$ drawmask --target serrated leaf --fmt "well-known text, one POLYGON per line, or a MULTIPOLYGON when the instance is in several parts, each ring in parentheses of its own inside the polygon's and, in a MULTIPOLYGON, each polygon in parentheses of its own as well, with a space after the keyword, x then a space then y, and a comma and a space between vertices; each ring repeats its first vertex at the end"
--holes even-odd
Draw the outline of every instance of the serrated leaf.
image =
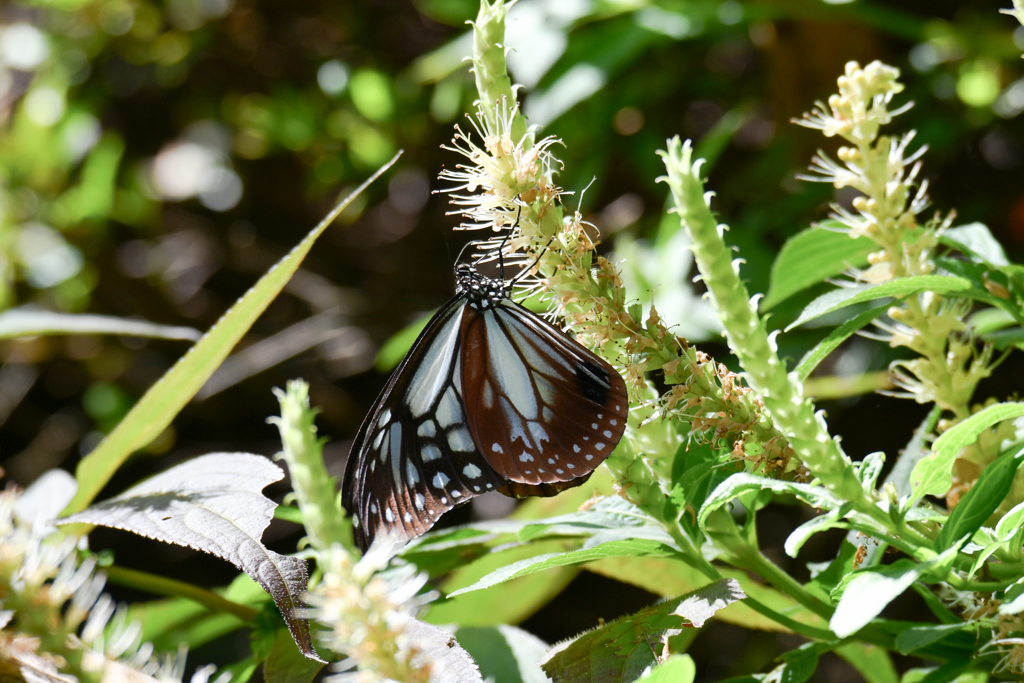
POLYGON ((88 456, 79 461, 75 474, 79 487, 76 496, 64 511, 69 514, 85 509, 130 455, 151 442, 170 424, 184 406, 193 398, 255 321, 276 297, 299 267, 317 239, 352 200, 397 160, 397 155, 366 181, 334 209, 284 258, 276 264, 218 320, 216 324, 167 372, 150 388, 121 421, 88 456))
POLYGON ((487 588, 503 582, 552 568, 577 565, 599 560, 609 557, 628 556, 653 556, 660 557, 676 555, 678 550, 656 541, 645 539, 623 539, 600 544, 589 548, 536 556, 507 565, 489 574, 470 586, 457 590, 449 595, 453 597, 466 593, 487 588))
POLYGON ((503 683, 547 683, 547 679, 538 662, 550 648, 548 644, 524 630, 509 625, 499 625, 495 627, 477 627, 459 628, 455 633, 459 643, 475 660, 483 677, 503 683))
POLYGON ((460 645, 454 636, 442 629, 417 619, 408 619, 403 626, 404 641, 402 648, 413 653, 410 662, 416 668, 431 667, 430 683, 483 683, 483 678, 475 662, 468 652, 460 645))
POLYGON ((967 625, 961 622, 961 624, 921 626, 915 627, 904 630, 897 636, 895 645, 898 652, 902 655, 906 655, 940 640, 946 636, 964 629, 967 625))
POLYGON ((199 339, 201 335, 200 331, 187 327, 162 325, 142 320, 92 314, 75 314, 17 308, 0 313, 0 339, 28 336, 45 335, 106 334, 194 341, 199 339))
POLYGON ((930 275, 900 278, 880 284, 867 284, 838 288, 819 297, 810 303, 801 313, 798 319, 784 329, 788 331, 808 321, 837 310, 856 304, 883 298, 900 298, 927 291, 941 294, 964 291, 971 288, 971 282, 965 278, 930 275))
POLYGON ((910 476, 911 490, 911 505, 925 495, 944 496, 952 485, 952 469, 955 458, 962 448, 974 443, 984 430, 999 422, 1024 415, 1024 403, 1011 403, 992 405, 953 426, 937 438, 932 447, 932 454, 920 459, 916 464, 910 476))
POLYGON ((578 681, 593 681, 624 683, 636 680, 647 668, 655 664, 664 653, 665 640, 687 626, 700 627, 718 610, 746 596, 734 579, 722 579, 684 596, 667 600, 632 615, 623 617, 555 647, 540 665, 554 683, 574 683, 578 681))
POLYGON ((847 339, 856 332, 886 312, 893 305, 888 302, 863 312, 852 318, 833 330, 827 337, 806 353, 794 370, 801 381, 806 380, 817 366, 847 339))
POLYGON ((311 640, 308 622, 293 615, 296 609, 304 607, 301 596, 308 588, 305 560, 280 555, 266 548, 259 540, 272 518, 276 504, 261 493, 266 486, 283 478, 283 470, 265 457, 240 453, 217 453, 198 457, 158 474, 118 496, 76 514, 57 520, 59 524, 84 523, 121 529, 164 542, 189 547, 225 559, 257 581, 275 601, 297 645, 307 658, 318 659, 311 640))
POLYGON ((639 679, 637 683, 692 683, 696 676, 696 666, 692 658, 687 655, 672 655, 665 661, 657 666, 646 675, 639 679))
POLYGON ((848 233, 825 229, 829 227, 840 227, 837 221, 827 221, 820 227, 816 226, 804 230, 787 240, 772 265, 769 288, 760 309, 767 310, 796 293, 841 273, 850 266, 859 267, 866 264, 868 254, 879 248, 867 237, 852 239, 848 233))
POLYGON ((703 530, 708 516, 717 509, 725 505, 738 496, 748 492, 766 490, 776 493, 793 495, 814 507, 828 510, 839 507, 843 504, 824 487, 794 482, 784 481, 757 476, 746 472, 741 472, 732 475, 716 488, 707 498, 698 515, 698 522, 703 530))
POLYGON ((934 548, 937 552, 943 551, 964 536, 973 536, 996 510, 1011 490, 1016 473, 1020 465, 1024 460, 1024 448, 1016 452, 1009 452, 1000 456, 985 468, 976 482, 958 503, 943 526, 935 541, 934 548))

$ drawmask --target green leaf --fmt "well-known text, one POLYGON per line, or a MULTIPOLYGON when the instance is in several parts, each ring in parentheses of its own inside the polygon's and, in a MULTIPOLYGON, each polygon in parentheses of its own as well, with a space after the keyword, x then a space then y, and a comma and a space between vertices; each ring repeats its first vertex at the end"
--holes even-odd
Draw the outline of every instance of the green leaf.
POLYGON ((832 528, 846 528, 844 518, 852 509, 852 505, 847 504, 817 516, 797 527, 787 538, 784 545, 784 550, 789 557, 796 558, 804 544, 814 535, 832 528))
POLYGON ((716 488, 707 498, 698 515, 698 522, 703 530, 708 516, 717 509, 725 505, 738 496, 751 491, 769 490, 775 493, 794 495, 815 508, 830 509, 839 507, 843 504, 824 487, 794 482, 784 481, 757 476, 746 472, 741 472, 732 475, 716 488))
POLYGON ((831 650, 831 645, 827 643, 817 643, 813 642, 805 644, 798 648, 785 653, 780 657, 786 662, 780 677, 780 683, 805 683, 814 673, 817 667, 819 658, 822 653, 831 650))
POLYGON ((265 683, 310 683, 324 666, 325 662, 319 662, 308 659, 299 651, 286 629, 279 629, 263 666, 263 675, 265 683))
POLYGON ((0 313, 0 339, 38 335, 105 334, 196 341, 202 336, 198 330, 187 327, 161 325, 142 320, 121 318, 113 316, 63 313, 39 310, 11 309, 0 313))
POLYGON ((926 566, 907 559, 901 559, 888 566, 874 567, 856 572, 845 583, 845 588, 829 623, 829 628, 838 636, 842 638, 851 635, 866 625, 876 616, 893 600, 901 594, 926 572, 926 566))
POLYGON ((376 356, 374 367, 380 372, 387 372, 395 368, 401 362, 436 311, 432 311, 419 317, 401 330, 390 337, 381 347, 376 356))
POLYGON ((998 422, 1019 417, 1024 415, 1024 403, 1009 402, 990 406, 953 426, 936 439, 932 447, 932 454, 920 459, 915 465, 910 477, 912 495, 909 506, 926 495, 945 496, 952 484, 952 468, 956 455, 965 447, 974 443, 982 432, 998 422))
POLYGON ((107 435, 97 448, 79 462, 75 472, 80 487, 76 496, 63 513, 70 514, 84 510, 131 454, 148 444, 165 429, 198 391, 294 274, 317 239, 353 199, 397 160, 397 155, 337 206, 283 259, 276 264, 244 295, 218 321, 157 383, 152 386, 111 433, 107 435))
POLYGON ((898 560, 891 565, 877 566, 857 571, 844 577, 831 595, 842 593, 830 622, 830 629, 840 637, 849 636, 864 626, 875 617, 891 602, 919 579, 947 573, 956 557, 962 544, 958 543, 929 561, 916 563, 908 559, 898 560))
POLYGON ((902 655, 906 655, 940 640, 950 634, 963 630, 967 624, 955 624, 924 626, 910 628, 903 631, 897 636, 895 645, 898 652, 902 655))
POLYGON ((808 321, 837 310, 856 304, 883 298, 899 298, 926 291, 935 292, 941 294, 964 291, 970 289, 971 281, 958 277, 927 275, 901 278, 877 285, 867 284, 838 288, 819 297, 810 303, 795 321, 784 329, 788 331, 808 321))
POLYGON ((882 315, 893 305, 890 301, 879 306, 867 310, 848 320, 831 332, 827 337, 806 353, 794 370, 801 381, 807 379, 813 371, 828 355, 842 344, 845 340, 878 317, 882 315))
MULTIPOLYGON (((641 588, 661 597, 669 597, 693 591, 708 580, 701 572, 678 559, 650 557, 615 557, 588 564, 586 570, 641 588)), ((721 566, 719 570, 724 577, 736 579, 749 597, 804 624, 819 627, 824 625, 822 619, 800 605, 789 596, 753 579, 743 571, 721 566)), ((729 605, 715 616, 721 620, 747 628, 769 631, 787 631, 785 627, 755 611, 742 601, 729 605)))
POLYGON ((1016 452, 1007 452, 985 467, 977 481, 955 507, 935 540, 934 549, 938 552, 943 551, 965 536, 971 537, 996 510, 1010 491, 1017 471, 1024 458, 1024 448, 1016 452))
MULTIPOLYGON (((519 623, 534 613, 561 591, 580 571, 579 566, 569 566, 522 577, 501 588, 475 592, 431 603, 426 621, 436 624, 458 624, 464 626, 490 626, 519 623), (517 600, 508 600, 508 594, 514 594, 517 600)), ((487 554, 469 563, 464 559, 460 562, 458 556, 447 556, 457 567, 440 587, 443 592, 449 592, 472 584, 493 571, 511 562, 545 553, 566 550, 567 544, 563 541, 542 540, 525 545, 505 547, 499 552, 491 552, 490 548, 485 549, 487 554)), ((521 503, 511 516, 517 520, 543 519, 576 510, 596 494, 611 495, 612 481, 608 468, 599 468, 585 484, 549 498, 530 498, 521 503)))
POLYGON ((966 255, 980 257, 988 264, 999 267, 1009 265, 1005 252, 986 225, 977 222, 948 229, 940 236, 939 241, 960 251, 966 255))
POLYGON ((665 661, 657 666, 646 675, 640 678, 637 683, 692 683, 696 676, 696 666, 692 658, 687 655, 672 655, 665 661))
POLYGON ((835 221, 826 221, 820 226, 815 226, 804 230, 787 240, 772 266, 768 291, 761 305, 761 310, 767 310, 796 293, 843 272, 848 266, 859 267, 867 264, 867 255, 879 248, 867 237, 852 239, 848 233, 827 229, 828 227, 839 228, 840 224, 835 221))
POLYGON ((836 648, 834 652, 853 666, 864 678, 866 683, 899 683, 899 675, 886 649, 882 647, 863 643, 853 642, 836 648))
POLYGON ((812 572, 813 579, 804 586, 809 592, 828 604, 832 603, 831 594, 844 578, 852 572, 857 551, 857 547, 845 539, 841 544, 840 550, 836 558, 829 563, 813 564, 808 565, 812 572))
POLYGON ((635 681, 664 654, 664 640, 687 626, 700 627, 718 610, 746 597, 735 580, 722 579, 686 595, 666 600, 632 615, 625 616, 555 647, 540 665, 554 683, 574 683, 578 681, 593 681, 623 683, 635 681))
POLYGON ((1002 516, 995 527, 996 537, 1000 540, 1008 540, 1024 523, 1024 503, 1019 503, 1002 516))
POLYGON ((627 556, 668 556, 677 555, 678 551, 657 541, 645 539, 624 539, 600 544, 592 547, 560 553, 551 553, 519 561, 503 567, 489 574, 474 584, 450 593, 453 597, 465 593, 488 588, 494 585, 551 568, 577 565, 610 557, 627 556))
POLYGON ((551 646, 535 636, 521 629, 511 626, 499 625, 495 627, 461 627, 454 633, 459 643, 475 660, 484 678, 502 683, 547 683, 547 678, 538 663, 551 646))

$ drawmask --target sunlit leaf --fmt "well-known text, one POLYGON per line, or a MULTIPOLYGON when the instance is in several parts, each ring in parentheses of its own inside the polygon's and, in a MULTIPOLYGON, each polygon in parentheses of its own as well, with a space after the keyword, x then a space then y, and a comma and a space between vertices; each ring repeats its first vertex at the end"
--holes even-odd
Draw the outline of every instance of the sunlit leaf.
POLYGON ((970 281, 959 277, 927 275, 901 278, 880 284, 865 284, 835 289, 815 299, 803 310, 797 320, 786 327, 787 331, 828 313, 856 304, 883 298, 899 298, 926 291, 942 294, 968 290, 971 286, 970 281))
POLYGON ((577 565, 610 557, 625 556, 672 556, 678 551, 657 541, 642 539, 612 541, 588 548, 561 553, 553 553, 522 560, 503 567, 489 574, 474 584, 451 593, 452 596, 488 588, 499 583, 544 570, 557 567, 577 565))
POLYGON ((867 264, 867 255, 879 247, 867 237, 852 239, 848 233, 829 229, 841 227, 836 221, 826 221, 822 225, 805 229, 786 241, 772 265, 768 291, 761 305, 761 310, 768 310, 794 294, 843 272, 849 267, 859 267, 867 264))
POLYGON ((891 307, 892 303, 886 303, 865 311, 846 321, 831 332, 827 337, 806 353, 794 370, 801 380, 806 380, 817 366, 833 351, 852 335, 883 314, 891 307))
POLYGON ((230 562, 253 578, 273 597, 297 645, 308 658, 315 659, 308 622, 295 616, 294 611, 305 606, 300 597, 308 587, 305 560, 280 555, 266 548, 259 540, 272 518, 275 504, 261 493, 266 486, 283 478, 284 471, 265 457, 241 453, 216 453, 195 458, 151 478, 116 497, 93 506, 82 512, 60 519, 59 523, 83 523, 118 528, 167 543, 185 546, 215 555, 230 562))
POLYGON ((1024 403, 1009 402, 990 406, 951 427, 936 439, 932 447, 932 454, 920 459, 915 465, 910 477, 913 500, 918 500, 925 495, 944 496, 952 485, 952 467, 957 454, 965 447, 974 443, 984 430, 1002 421, 1019 417, 1024 415, 1024 403))
POLYGON ((548 644, 524 630, 511 626, 499 625, 494 627, 477 627, 459 628, 455 633, 459 643, 473 658, 479 667, 482 676, 503 683, 547 683, 548 679, 539 666, 539 661, 550 648, 548 644))
POLYGON ((985 467, 977 481, 956 505, 935 541, 934 547, 935 551, 943 551, 964 536, 973 536, 996 510, 1011 490, 1017 470, 1024 460, 1024 448, 1015 452, 1007 452, 985 467))

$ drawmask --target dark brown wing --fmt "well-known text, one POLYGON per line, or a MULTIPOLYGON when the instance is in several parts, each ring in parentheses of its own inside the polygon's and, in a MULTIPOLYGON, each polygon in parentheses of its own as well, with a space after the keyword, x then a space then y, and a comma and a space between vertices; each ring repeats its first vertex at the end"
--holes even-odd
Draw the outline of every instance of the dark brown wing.
MULTIPOLYGON (((463 315, 461 338, 462 388, 468 427, 484 458, 498 474, 516 484, 543 485, 570 482, 590 474, 612 452, 624 433, 628 411, 627 391, 623 380, 609 364, 521 306, 508 299, 489 309, 477 310, 467 306, 463 315)), ((526 495, 554 495, 550 487, 538 486, 538 492, 526 495)))

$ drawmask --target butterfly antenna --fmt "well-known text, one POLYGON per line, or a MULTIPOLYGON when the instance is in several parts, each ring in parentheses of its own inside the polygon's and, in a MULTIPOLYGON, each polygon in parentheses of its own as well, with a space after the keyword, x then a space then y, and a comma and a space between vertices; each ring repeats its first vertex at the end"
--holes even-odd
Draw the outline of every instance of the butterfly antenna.
POLYGON ((554 240, 557 235, 553 235, 532 263, 520 271, 509 283, 509 287, 511 287, 519 280, 527 276, 530 272, 539 262, 554 240))

